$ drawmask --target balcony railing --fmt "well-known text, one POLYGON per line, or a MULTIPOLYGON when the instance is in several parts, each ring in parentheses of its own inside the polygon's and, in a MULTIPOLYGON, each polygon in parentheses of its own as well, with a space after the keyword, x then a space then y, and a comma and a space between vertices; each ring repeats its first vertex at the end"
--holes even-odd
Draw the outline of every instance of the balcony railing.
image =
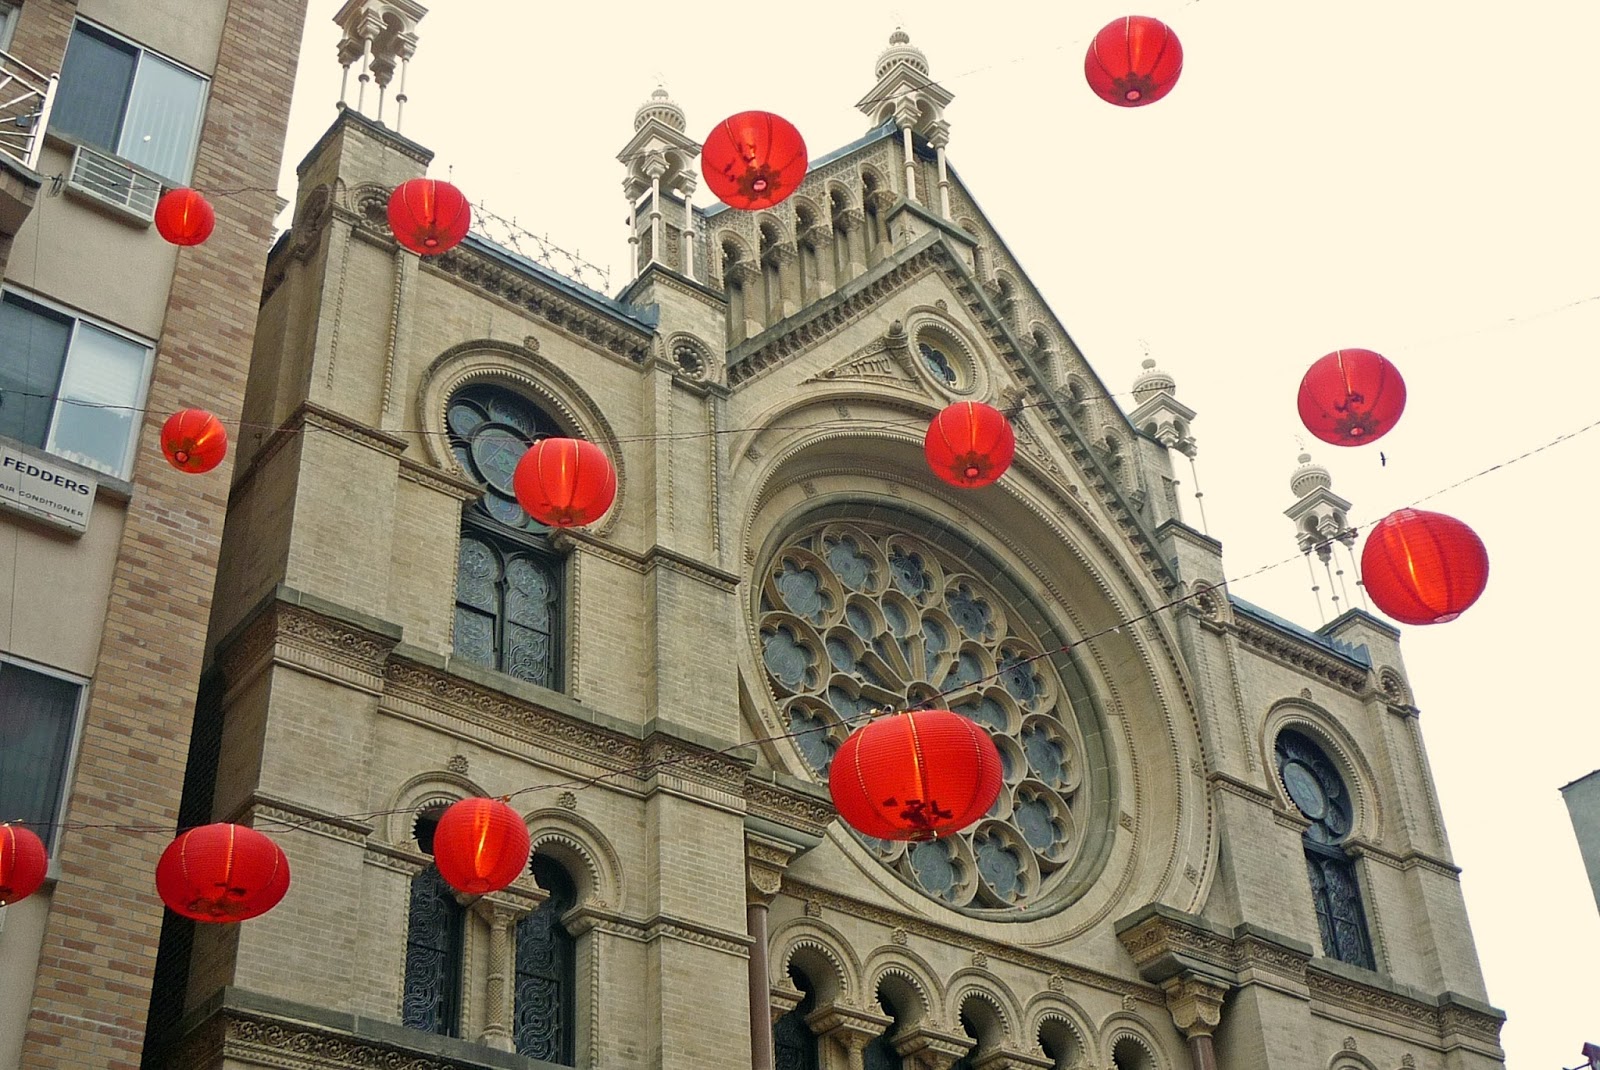
POLYGON ((36 170, 58 83, 58 75, 44 75, 6 52, 0 50, 0 153, 29 168, 36 170))

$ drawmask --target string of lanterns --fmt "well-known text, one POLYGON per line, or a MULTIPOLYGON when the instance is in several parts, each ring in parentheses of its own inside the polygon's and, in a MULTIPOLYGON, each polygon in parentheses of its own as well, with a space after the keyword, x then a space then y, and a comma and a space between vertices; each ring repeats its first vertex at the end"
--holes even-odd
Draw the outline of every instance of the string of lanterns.
MULTIPOLYGON (((897 840, 925 840, 956 834, 981 818, 992 806, 1002 781, 1002 760, 989 734, 969 719, 950 710, 914 710, 878 716, 849 734, 833 761, 828 786, 840 818, 864 835, 897 840)), ((1452 621, 1478 598, 1487 580, 1487 553, 1470 527, 1442 514, 1402 508, 1375 524, 1362 554, 1363 576, 1372 599, 1394 619, 1417 624, 1452 621)), ((291 879, 286 855, 267 835, 246 827, 223 823, 183 831, 165 850, 156 869, 156 890, 174 912, 205 922, 240 922, 270 910, 285 896, 291 879)), ((788 198, 804 180, 809 162, 804 139, 791 122, 768 112, 746 110, 719 122, 702 145, 701 166, 708 188, 726 205, 746 212, 768 209, 788 198)), ((1405 407, 1405 385, 1397 370, 1376 352, 1337 350, 1312 365, 1301 384, 1298 406, 1305 427, 1322 440, 1346 447, 1374 442, 1394 427, 1405 407)), ((526 825, 504 799, 470 798, 452 804, 440 818, 434 836, 434 861, 444 881, 465 894, 482 895, 506 887, 526 869, 531 846, 526 825)), ((603 450, 585 440, 547 437, 532 444, 517 465, 512 482, 518 502, 535 520, 555 528, 591 524, 615 502, 616 471, 603 450)), ((1085 57, 1085 78, 1095 95, 1116 106, 1140 108, 1169 94, 1182 71, 1183 47, 1171 29, 1152 17, 1128 16, 1108 24, 1093 38, 1085 57)), ((1015 458, 1015 436, 1006 413, 970 400, 949 405, 928 424, 923 451, 932 473, 953 486, 976 489, 998 481, 1015 458)), ((399 245, 422 256, 439 255, 459 245, 471 228, 471 205, 452 183, 419 177, 398 185, 387 204, 388 224, 399 245)), ((226 457, 227 433, 214 413, 186 408, 165 421, 160 438, 162 453, 177 470, 198 474, 212 470, 226 457)), ((41 840, 26 828, 0 825, 0 905, 26 897, 42 885, 48 860, 41 840)), ((200 192, 183 187, 164 194, 156 208, 156 229, 172 245, 199 246, 214 232, 215 212, 200 192)))

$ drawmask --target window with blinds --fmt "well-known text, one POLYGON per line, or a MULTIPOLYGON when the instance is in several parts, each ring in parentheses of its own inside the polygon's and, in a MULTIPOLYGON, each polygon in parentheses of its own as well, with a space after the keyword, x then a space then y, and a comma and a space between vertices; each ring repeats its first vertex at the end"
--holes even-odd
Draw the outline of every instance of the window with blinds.
POLYGON ((51 131, 111 153, 177 186, 186 183, 191 175, 208 83, 203 76, 102 28, 80 21, 75 25, 66 54, 51 119, 51 131))
POLYGON ((128 477, 137 424, 134 418, 143 402, 153 350, 149 344, 11 291, 0 297, 0 434, 117 478, 128 477))

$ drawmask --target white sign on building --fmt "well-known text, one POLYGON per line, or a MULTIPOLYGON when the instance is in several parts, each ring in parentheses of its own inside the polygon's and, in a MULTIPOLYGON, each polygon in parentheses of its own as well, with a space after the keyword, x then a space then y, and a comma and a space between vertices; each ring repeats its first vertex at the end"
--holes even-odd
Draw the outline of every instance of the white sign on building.
POLYGON ((75 533, 85 532, 98 485, 97 480, 76 468, 5 445, 0 445, 0 507, 22 513, 75 533))

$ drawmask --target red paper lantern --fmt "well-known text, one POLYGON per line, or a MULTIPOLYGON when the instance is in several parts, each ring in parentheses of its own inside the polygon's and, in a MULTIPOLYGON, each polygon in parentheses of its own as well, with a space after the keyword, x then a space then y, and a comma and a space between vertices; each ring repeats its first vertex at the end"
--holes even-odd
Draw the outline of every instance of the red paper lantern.
POLYGON ((808 162, 806 146, 798 130, 782 117, 763 111, 747 111, 732 116, 717 125, 706 138, 701 153, 702 172, 711 191, 725 203, 735 208, 753 210, 768 208, 782 201, 795 191, 807 172, 808 162))
POLYGON ((955 834, 980 819, 992 807, 1002 784, 1002 762, 990 734, 970 719, 946 709, 900 713, 876 719, 851 734, 840 747, 829 766, 829 789, 840 818, 864 835, 893 840, 928 840, 955 834))
POLYGON ((495 799, 474 797, 455 802, 440 816, 433 835, 433 854, 439 873, 448 884, 466 894, 483 895, 506 887, 527 868, 530 854, 530 835, 520 815, 506 803, 495 799))
POLYGON ((1355 446, 1377 440, 1394 427, 1404 410, 1406 399, 1405 383, 1396 368, 1382 356, 1367 349, 1342 349, 1326 355, 1311 365, 1301 383, 1298 396, 1298 410, 1304 426, 1321 441, 1343 446, 1355 446))
POLYGON ((1424 510, 1399 509, 1378 522, 1369 533, 1362 554, 1362 581, 1373 602, 1387 615, 1404 623, 1422 625, 1448 622, 1455 619, 1478 599, 1487 584, 1489 565, 1486 549, 1476 533, 1464 523, 1449 516, 1424 510))
POLYGON ((48 867, 48 854, 41 839, 28 828, 6 824, 0 826, 0 907, 27 898, 44 883, 48 867))
POLYGON ((182 832, 166 849, 158 863, 155 876, 158 894, 172 911, 201 922, 222 923, 237 922, 258 916, 278 905, 288 890, 291 876, 286 855, 273 840, 252 828, 220 822, 182 832))
POLYGON ((1109 23, 1094 38, 1085 58, 1085 75, 1092 90, 1107 102, 1125 107, 1143 106, 1161 99, 1172 89, 1182 69, 1183 57, 1181 44, 1171 29, 1157 19, 1143 16, 1128 16, 1109 23))
POLYGON ((926 434, 924 448, 928 463, 940 478, 954 485, 964 487, 981 487, 994 482, 1007 470, 1015 454, 1015 436, 1007 418, 995 408, 979 402, 957 402, 942 410, 933 420, 926 434))
POLYGON ((203 243, 214 232, 215 214, 213 208, 199 192, 191 188, 177 188, 169 191, 160 198, 155 213, 155 224, 159 234, 167 241, 177 246, 193 246, 203 243))
POLYGON ((591 442, 566 438, 548 438, 536 441, 519 462, 513 474, 513 488, 518 502, 527 513, 542 524, 554 527, 570 527, 590 524, 601 517, 614 501, 616 490, 616 472, 605 452, 591 442))
POLYGON ((185 409, 171 415, 163 425, 160 438, 163 454, 174 467, 189 473, 203 473, 212 470, 224 459, 227 449, 227 436, 225 428, 215 415, 203 409, 185 409))
POLYGON ((388 203, 387 214, 390 227, 397 241, 406 248, 421 255, 436 255, 453 248, 467 235, 471 224, 471 207, 459 189, 447 182, 424 178, 416 178, 403 183, 394 190, 388 203))

